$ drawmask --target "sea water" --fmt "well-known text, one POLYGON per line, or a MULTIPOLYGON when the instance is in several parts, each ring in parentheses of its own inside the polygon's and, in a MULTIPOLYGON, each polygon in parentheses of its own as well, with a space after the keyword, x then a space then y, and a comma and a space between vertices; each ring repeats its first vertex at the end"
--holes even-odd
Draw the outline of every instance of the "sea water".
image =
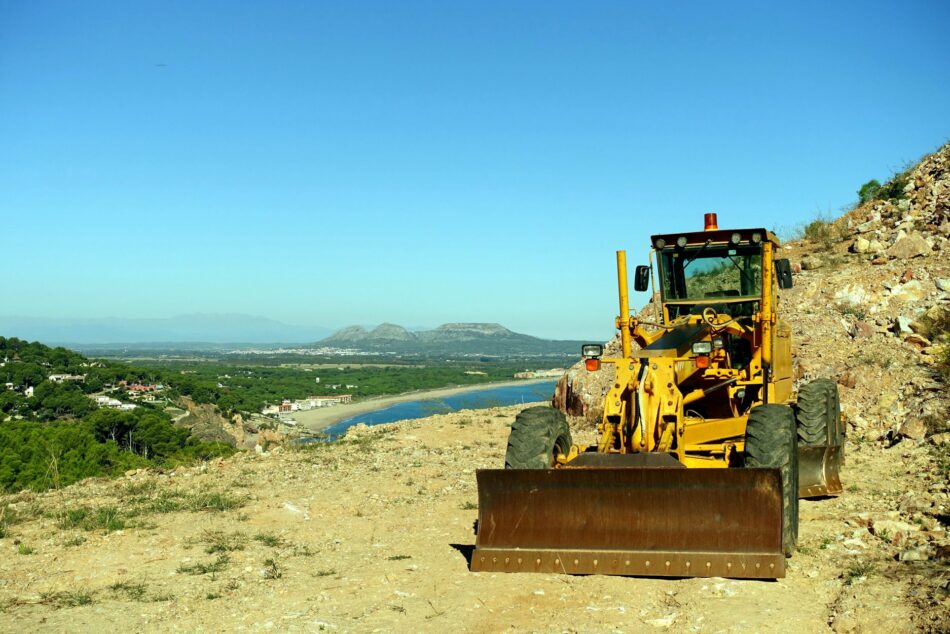
POLYGON ((352 416, 336 423, 322 430, 327 440, 333 440, 344 434, 349 427, 361 423, 369 426, 454 412, 465 409, 480 409, 507 406, 523 403, 531 403, 551 400, 556 380, 493 387, 465 392, 439 398, 405 401, 376 410, 352 416))

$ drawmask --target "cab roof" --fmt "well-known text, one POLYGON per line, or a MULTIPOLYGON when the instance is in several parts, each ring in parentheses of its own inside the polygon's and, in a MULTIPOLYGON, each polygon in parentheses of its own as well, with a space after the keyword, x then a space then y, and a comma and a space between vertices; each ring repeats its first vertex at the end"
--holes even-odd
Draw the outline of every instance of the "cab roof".
POLYGON ((763 228, 750 228, 746 229, 719 229, 706 231, 684 232, 651 235, 651 246, 656 248, 673 247, 677 246, 677 238, 686 237, 688 245, 701 245, 707 242, 728 244, 734 232, 740 234, 740 243, 750 243, 753 233, 758 233, 766 240, 777 246, 781 245, 779 239, 771 232, 763 228), (663 240, 663 247, 657 245, 659 240, 663 240))

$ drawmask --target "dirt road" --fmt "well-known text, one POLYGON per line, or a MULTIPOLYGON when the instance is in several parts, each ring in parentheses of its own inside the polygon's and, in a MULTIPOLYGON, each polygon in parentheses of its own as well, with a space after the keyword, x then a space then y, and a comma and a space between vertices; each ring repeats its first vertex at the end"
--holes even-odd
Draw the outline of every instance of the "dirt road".
POLYGON ((924 515, 902 527, 895 508, 935 487, 928 447, 903 443, 885 451, 875 444, 851 445, 844 477, 848 491, 842 498, 802 502, 801 549, 790 561, 787 579, 775 582, 710 579, 655 579, 468 572, 466 556, 474 543, 473 524, 477 514, 474 469, 502 463, 508 428, 520 406, 463 412, 372 428, 358 428, 336 445, 258 455, 244 454, 199 468, 163 474, 141 473, 115 481, 95 481, 44 494, 8 496, 6 537, 0 540, 0 631, 370 631, 711 632, 906 632, 920 628, 937 630, 947 619, 946 567, 932 561, 894 561, 901 547, 892 543, 901 531, 940 529, 924 515))

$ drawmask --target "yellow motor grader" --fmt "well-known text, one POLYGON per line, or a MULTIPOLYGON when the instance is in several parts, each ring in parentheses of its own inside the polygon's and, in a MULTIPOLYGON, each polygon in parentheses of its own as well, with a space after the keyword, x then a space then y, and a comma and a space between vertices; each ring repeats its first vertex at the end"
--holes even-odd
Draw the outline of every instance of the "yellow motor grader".
POLYGON ((606 363, 614 366, 616 379, 605 395, 597 445, 584 448, 574 445, 565 415, 550 406, 522 410, 511 427, 504 468, 477 471, 479 508, 476 543, 471 562, 472 571, 541 572, 687 577, 780 578, 795 547, 798 530, 798 498, 836 495, 843 491, 838 473, 843 457, 844 431, 835 381, 818 379, 793 390, 790 326, 779 317, 778 290, 792 287, 789 261, 774 257, 780 241, 765 229, 719 230, 715 214, 706 214, 705 231, 651 236, 651 265, 636 267, 634 289, 647 291, 655 272, 660 295, 656 319, 649 322, 630 316, 625 251, 617 252, 620 315, 616 320, 623 354, 606 358, 600 344, 583 346, 586 370, 598 373, 606 363))

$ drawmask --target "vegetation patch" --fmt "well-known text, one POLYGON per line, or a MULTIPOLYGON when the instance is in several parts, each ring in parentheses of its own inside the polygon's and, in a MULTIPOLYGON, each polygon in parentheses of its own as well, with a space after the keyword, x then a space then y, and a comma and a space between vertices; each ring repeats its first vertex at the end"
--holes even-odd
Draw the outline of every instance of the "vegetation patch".
POLYGON ((167 490, 159 492, 154 498, 145 498, 132 501, 136 513, 153 513, 160 514, 185 511, 196 512, 220 512, 233 510, 244 506, 249 498, 245 496, 236 496, 224 492, 206 491, 191 493, 179 490, 167 490))
POLYGON ((61 529, 73 529, 77 528, 88 531, 101 530, 108 532, 134 527, 116 506, 93 508, 80 507, 66 510, 60 515, 58 525, 61 529))
POLYGON ((875 569, 873 563, 866 561, 855 563, 845 571, 842 577, 844 581, 845 585, 852 585, 856 582, 871 575, 875 569))
POLYGON ((184 563, 178 567, 177 572, 181 574, 196 575, 211 575, 214 579, 216 574, 225 570, 230 563, 230 557, 226 554, 221 554, 211 562, 198 562, 186 564, 184 563))
POLYGON ((817 218, 806 225, 803 231, 803 237, 812 243, 820 245, 825 249, 829 249, 841 238, 840 231, 835 224, 826 220, 821 218, 817 218))
POLYGON ((41 594, 40 599, 40 603, 57 609, 90 605, 94 602, 94 596, 92 592, 83 589, 81 590, 69 591, 49 592, 41 594))
POLYGON ((254 536, 254 540, 268 547, 278 547, 283 545, 284 541, 279 537, 271 533, 259 533, 254 536))
POLYGON ((202 535, 201 540, 205 545, 205 552, 209 554, 223 553, 244 550, 248 538, 244 533, 238 532, 227 533, 222 531, 216 531, 206 530, 202 535))
POLYGON ((108 589, 112 594, 118 598, 123 598, 132 601, 147 601, 148 592, 147 587, 144 583, 128 582, 118 582, 109 586, 108 589))
POLYGON ((282 578, 283 574, 283 570, 279 564, 275 559, 269 558, 264 561, 264 570, 263 575, 265 579, 273 580, 282 578))

